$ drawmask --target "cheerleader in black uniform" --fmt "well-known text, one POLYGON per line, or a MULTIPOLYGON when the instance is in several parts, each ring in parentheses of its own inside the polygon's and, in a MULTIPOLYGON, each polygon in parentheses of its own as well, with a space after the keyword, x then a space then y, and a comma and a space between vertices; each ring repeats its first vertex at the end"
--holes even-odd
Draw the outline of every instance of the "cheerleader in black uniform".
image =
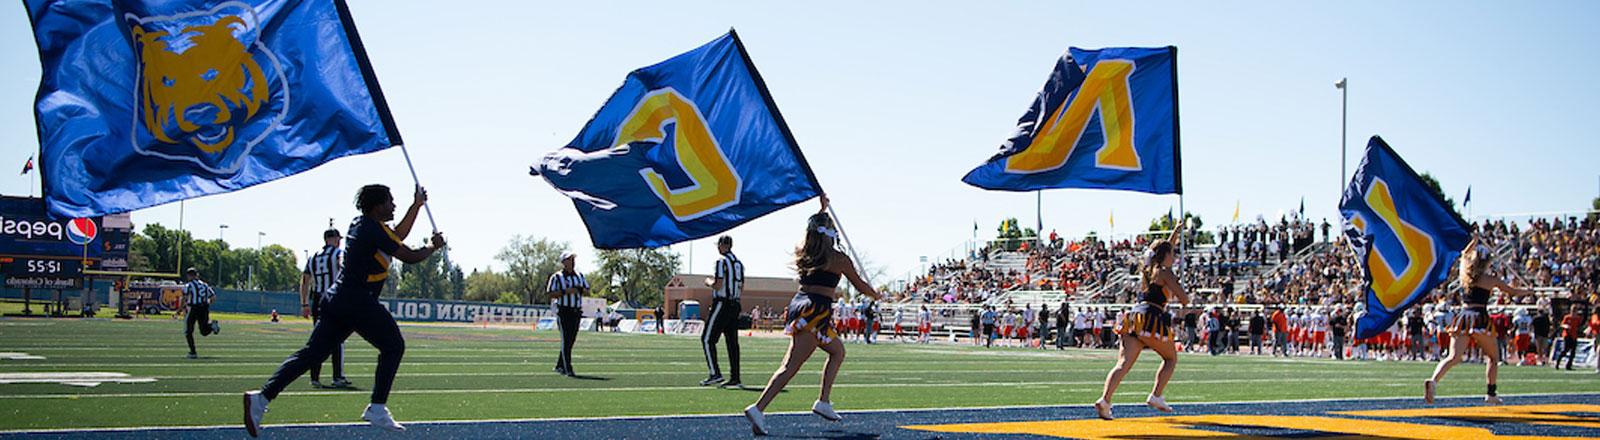
POLYGON ((829 356, 823 372, 819 399, 812 405, 812 412, 828 421, 840 422, 841 418, 832 408, 830 399, 831 389, 844 360, 845 348, 833 326, 833 305, 838 295, 836 288, 841 278, 847 279, 856 290, 876 301, 880 296, 858 273, 850 257, 836 249, 837 230, 827 212, 828 200, 825 195, 821 197, 822 210, 809 217, 803 245, 795 251, 795 267, 799 277, 800 290, 786 309, 785 334, 791 337, 790 344, 780 367, 772 376, 757 402, 747 407, 744 412, 755 435, 767 435, 763 412, 819 347, 829 356))
POLYGON ((1188 307, 1189 299, 1170 267, 1175 263, 1175 242, 1180 235, 1183 225, 1179 224, 1169 240, 1153 243, 1146 252, 1146 262, 1141 271, 1141 284, 1146 289, 1140 304, 1123 313, 1114 330, 1121 340, 1121 347, 1117 364, 1110 372, 1106 380, 1102 397, 1094 405, 1099 417, 1106 420, 1113 420, 1111 399, 1121 381, 1134 365, 1143 349, 1149 347, 1163 359, 1154 386, 1145 403, 1150 407, 1163 412, 1173 412, 1163 398, 1164 389, 1172 377, 1177 361, 1172 329, 1172 317, 1165 309, 1169 296, 1188 307))
POLYGON ((1469 343, 1474 342, 1481 348, 1486 361, 1487 392, 1485 402, 1492 405, 1502 404, 1502 400, 1497 395, 1497 371, 1501 361, 1497 346, 1497 333, 1487 311, 1492 289, 1497 289, 1507 295, 1520 296, 1534 294, 1531 290, 1513 287, 1502 280, 1487 274, 1492 256, 1488 248, 1480 245, 1475 238, 1467 246, 1460 257, 1459 270, 1459 283, 1467 290, 1463 306, 1450 322, 1445 330, 1451 335, 1449 356, 1439 362, 1431 378, 1424 383, 1425 403, 1433 403, 1437 385, 1451 368, 1463 361, 1469 343))

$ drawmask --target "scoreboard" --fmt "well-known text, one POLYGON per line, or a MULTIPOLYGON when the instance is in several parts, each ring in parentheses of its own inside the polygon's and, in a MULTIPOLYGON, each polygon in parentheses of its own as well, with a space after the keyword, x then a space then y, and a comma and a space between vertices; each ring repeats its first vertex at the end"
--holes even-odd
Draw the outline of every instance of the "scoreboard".
POLYGON ((126 270, 132 224, 127 214, 90 218, 51 218, 47 213, 42 198, 0 197, 0 273, 5 276, 5 287, 59 289, 80 287, 84 269, 107 270, 126 270))

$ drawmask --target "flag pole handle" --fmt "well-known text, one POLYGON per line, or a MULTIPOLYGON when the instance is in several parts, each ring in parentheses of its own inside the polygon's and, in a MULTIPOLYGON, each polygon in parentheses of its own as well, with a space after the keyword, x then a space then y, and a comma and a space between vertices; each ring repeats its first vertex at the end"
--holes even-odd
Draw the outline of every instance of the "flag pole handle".
MULTIPOLYGON (((405 145, 401 144, 399 146, 414 182, 417 187, 421 187, 421 184, 416 172, 412 161, 405 145)), ((438 232, 437 225, 431 212, 431 209, 425 201, 423 207, 432 228, 432 230, 436 235, 438 232)))

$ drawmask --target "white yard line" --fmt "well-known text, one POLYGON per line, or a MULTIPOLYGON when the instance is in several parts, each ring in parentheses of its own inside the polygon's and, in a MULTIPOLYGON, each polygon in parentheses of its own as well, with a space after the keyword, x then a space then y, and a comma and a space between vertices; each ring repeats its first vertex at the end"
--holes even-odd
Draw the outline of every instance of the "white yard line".
MULTIPOLYGON (((715 390, 717 388, 696 386, 665 386, 661 387, 601 387, 579 388, 532 388, 397 390, 390 394, 430 395, 445 394, 479 394, 484 393, 507 394, 523 393, 608 392, 633 392, 715 390)), ((1104 384, 1102 379, 1081 381, 984 382, 944 383, 886 383, 836 384, 835 388, 960 388, 983 387, 1021 387, 1071 385, 1091 385, 1104 384)), ((240 392, 203 392, 189 393, 174 392, 166 393, 51 394, 0 395, 0 400, 19 399, 81 399, 104 398, 162 398, 239 396, 240 392)), ((1169 383, 1182 384, 1278 383, 1293 382, 1326 382, 1325 377, 1292 379, 1228 379, 1206 380, 1174 380, 1169 383)), ((302 392, 287 392, 283 395, 305 396, 352 395, 349 391, 306 391, 302 392)), ((1518 383, 1537 382, 1571 382, 1563 379, 1520 379, 1518 383)), ((821 384, 794 384, 787 388, 817 388, 821 384)))
MULTIPOLYGON (((697 419, 731 417, 739 417, 741 414, 727 413, 713 414, 619 416, 498 419, 408 421, 408 425, 450 425, 492 423, 576 422, 620 420, 697 419)), ((196 425, 29 430, 0 430, 0 434, 36 434, 90 432, 130 432, 187 430, 240 429, 240 424, 224 425, 196 425)), ((937 408, 902 408, 841 411, 848 414, 955 411, 977 411, 1019 409, 1068 408, 1089 408, 1090 404, 1075 405, 1011 405, 937 408)), ((1277 400, 1202 402, 1168 402, 1183 405, 1237 405, 1287 403, 1303 403, 1349 401, 1355 402, 1374 401, 1413 400, 1416 396, 1360 398, 1287 399, 1277 400)), ((266 427, 277 428, 355 426, 367 426, 367 423, 340 422, 336 423, 306 423, 272 424, 266 427)), ((1562 393, 1501 394, 1506 397, 1547 397, 1594 395, 1598 393, 1575 393, 1562 393)), ((772 412, 767 415, 784 415, 809 414, 808 410, 791 412, 772 412)), ((1440 398, 1465 397, 1479 397, 1476 395, 1449 395, 1440 398)))

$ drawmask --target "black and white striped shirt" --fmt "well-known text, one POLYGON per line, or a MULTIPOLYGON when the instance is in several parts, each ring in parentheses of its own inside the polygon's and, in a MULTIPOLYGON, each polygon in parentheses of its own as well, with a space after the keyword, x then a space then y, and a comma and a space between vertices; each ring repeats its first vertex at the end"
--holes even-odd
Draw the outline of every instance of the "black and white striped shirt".
POLYGON ((713 292, 713 298, 721 299, 739 300, 744 280, 744 268, 742 264, 733 253, 729 252, 716 263, 714 275, 716 279, 721 280, 722 284, 720 288, 713 292))
POLYGON ((336 246, 325 246, 322 250, 315 254, 308 260, 303 273, 312 276, 312 282, 309 288, 312 300, 324 300, 331 297, 331 289, 342 272, 344 252, 336 246))
POLYGON ((216 296, 216 294, 212 287, 200 280, 192 280, 184 288, 184 294, 188 299, 186 304, 192 306, 197 305, 208 305, 208 300, 216 296))
POLYGON ((552 304, 559 307, 578 308, 582 306, 582 292, 590 288, 584 276, 578 273, 568 274, 559 271, 551 275, 547 288, 552 304), (567 289, 575 289, 570 291, 567 289))

